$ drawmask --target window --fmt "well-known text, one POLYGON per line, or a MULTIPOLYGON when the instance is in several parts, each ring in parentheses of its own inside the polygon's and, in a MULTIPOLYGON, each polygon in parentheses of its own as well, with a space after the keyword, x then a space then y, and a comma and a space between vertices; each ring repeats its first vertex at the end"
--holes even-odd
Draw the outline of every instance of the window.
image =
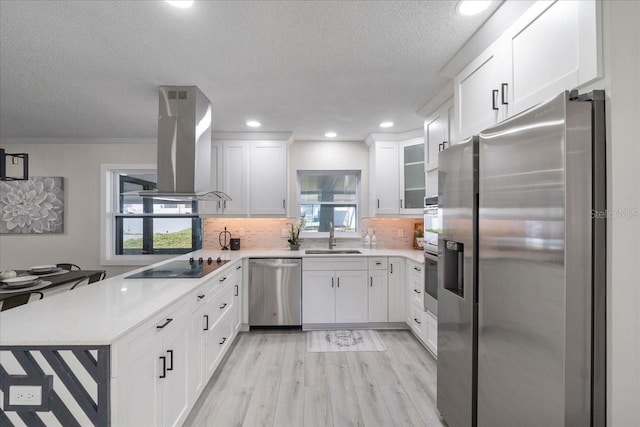
POLYGON ((140 197, 128 193, 156 188, 156 176, 155 169, 145 168, 137 168, 118 167, 105 170, 107 192, 110 196, 105 197, 107 204, 105 211, 109 217, 105 221, 103 262, 107 264, 111 263, 126 264, 146 263, 164 258, 168 255, 183 254, 202 248, 202 222, 197 213, 197 201, 170 201, 140 197))
POLYGON ((298 186, 298 202, 300 215, 305 217, 307 221, 303 232, 307 237, 311 237, 315 234, 329 231, 329 222, 333 222, 335 233, 346 233, 357 234, 359 227, 359 214, 358 210, 359 198, 360 171, 309 171, 299 170, 297 174, 298 186))

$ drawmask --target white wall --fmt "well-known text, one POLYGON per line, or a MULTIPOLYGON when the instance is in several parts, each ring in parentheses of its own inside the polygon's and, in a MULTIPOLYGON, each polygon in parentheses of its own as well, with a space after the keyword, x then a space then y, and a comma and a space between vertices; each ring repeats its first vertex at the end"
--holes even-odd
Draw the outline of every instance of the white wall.
POLYGON ((289 209, 288 216, 297 218, 297 170, 361 170, 360 195, 360 208, 361 216, 369 211, 368 201, 369 197, 369 148, 364 142, 356 141, 297 141, 289 147, 289 209))
POLYGON ((100 163, 143 163, 156 164, 156 144, 138 143, 131 139, 131 143, 113 144, 76 143, 72 144, 0 144, 9 153, 25 152, 29 154, 30 176, 64 176, 65 207, 64 212, 64 233, 57 235, 0 235, 0 270, 28 268, 33 265, 50 264, 61 262, 72 262, 86 269, 105 268, 109 277, 130 270, 134 266, 118 267, 100 267, 100 232, 102 225, 100 221, 100 163))
MULTIPOLYGON (((640 214, 640 1, 610 1, 603 4, 605 78, 604 82, 607 95, 608 183, 608 212, 635 212, 640 214)), ((640 421, 640 217, 630 218, 617 217, 608 220, 608 323, 609 331, 608 342, 608 425, 618 427, 637 426, 640 421)))

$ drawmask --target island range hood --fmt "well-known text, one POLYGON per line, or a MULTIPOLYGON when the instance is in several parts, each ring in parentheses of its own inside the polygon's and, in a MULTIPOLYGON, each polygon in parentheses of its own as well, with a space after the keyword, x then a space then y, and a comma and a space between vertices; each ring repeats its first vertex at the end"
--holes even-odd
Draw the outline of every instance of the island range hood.
POLYGON ((230 197, 223 192, 211 188, 211 130, 212 114, 211 101, 195 86, 159 86, 159 107, 157 149, 157 189, 140 191, 133 193, 141 197, 174 200, 231 201, 230 197))

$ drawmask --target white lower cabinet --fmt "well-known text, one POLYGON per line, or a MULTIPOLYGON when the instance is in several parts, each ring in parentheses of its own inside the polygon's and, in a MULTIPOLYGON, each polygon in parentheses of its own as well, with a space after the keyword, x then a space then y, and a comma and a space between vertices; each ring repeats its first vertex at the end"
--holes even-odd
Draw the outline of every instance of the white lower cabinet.
POLYGON ((151 320, 140 326, 112 345, 112 425, 125 426, 174 426, 182 424, 232 343, 241 322, 240 295, 242 287, 242 276, 240 260, 236 265, 213 277, 190 294, 173 304, 151 320))
POLYGON ((388 257, 388 322, 401 322, 405 321, 405 301, 406 297, 404 276, 405 262, 403 258, 399 257, 388 257))
POLYGON ((424 333, 424 342, 429 350, 437 357, 437 317, 430 311, 428 310, 424 312, 423 320, 424 318, 426 325, 425 323, 423 331, 424 333))
POLYGON ((128 335, 119 343, 116 357, 121 355, 123 360, 117 360, 123 372, 117 372, 114 391, 116 411, 112 421, 114 425, 133 426, 147 425, 164 426, 173 426, 182 424, 188 413, 189 406, 188 397, 188 354, 189 350, 187 329, 189 316, 186 301, 182 301, 128 335))
POLYGON ((303 258, 303 324, 336 323, 358 323, 367 322, 368 318, 367 263, 367 258, 303 258), (340 270, 335 269, 340 266, 340 270))
POLYGON ((389 288, 388 284, 387 257, 369 258, 369 277, 368 300, 368 322, 389 322, 388 311, 389 288))

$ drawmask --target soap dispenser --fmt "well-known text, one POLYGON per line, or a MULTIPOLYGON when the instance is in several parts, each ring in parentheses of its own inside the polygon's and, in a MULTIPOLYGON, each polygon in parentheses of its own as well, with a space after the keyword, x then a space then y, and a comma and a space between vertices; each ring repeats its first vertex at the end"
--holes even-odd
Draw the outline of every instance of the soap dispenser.
POLYGON ((373 230, 373 235, 371 237, 371 249, 376 249, 377 247, 377 239, 375 234, 375 230, 373 230))
POLYGON ((371 238, 368 232, 364 238, 364 246, 365 248, 369 248, 371 244, 371 238))

